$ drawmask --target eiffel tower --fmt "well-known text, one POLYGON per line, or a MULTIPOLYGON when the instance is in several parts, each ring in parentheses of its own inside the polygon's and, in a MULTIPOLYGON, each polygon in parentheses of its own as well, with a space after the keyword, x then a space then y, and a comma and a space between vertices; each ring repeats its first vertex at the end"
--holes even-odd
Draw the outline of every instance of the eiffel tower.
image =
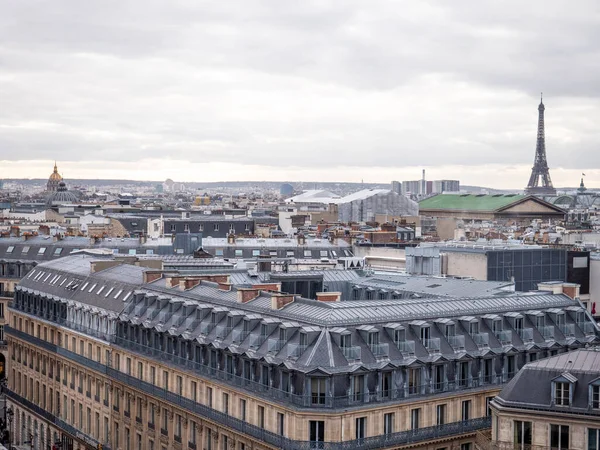
POLYGON ((545 196, 551 196, 556 195, 556 191, 552 184, 549 172, 546 155, 545 142, 544 113, 545 107, 541 98, 538 108, 539 113, 538 122, 537 138, 535 159, 528 185, 525 190, 526 194, 540 195, 545 196))

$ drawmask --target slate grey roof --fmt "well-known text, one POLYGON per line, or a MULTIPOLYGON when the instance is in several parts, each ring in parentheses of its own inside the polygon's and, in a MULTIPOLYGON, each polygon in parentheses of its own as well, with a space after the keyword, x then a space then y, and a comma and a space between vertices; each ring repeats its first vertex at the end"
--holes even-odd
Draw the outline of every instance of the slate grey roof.
POLYGON ((237 287, 225 291, 217 283, 205 281, 185 291, 178 284, 174 287, 163 278, 147 283, 143 283, 145 268, 131 265, 118 266, 91 273, 90 263, 100 257, 80 254, 37 265, 20 283, 16 289, 104 310, 119 317, 123 321, 205 343, 237 353, 250 353, 274 363, 286 363, 302 371, 317 367, 334 372, 360 366, 375 368, 385 364, 408 364, 417 360, 425 362, 476 357, 535 349, 549 349, 598 341, 597 331, 583 328, 576 324, 574 314, 585 311, 580 305, 565 295, 533 293, 506 297, 492 296, 473 298, 421 298, 417 299, 323 302, 295 297, 294 301, 279 310, 272 309, 272 293, 264 292, 246 303, 239 303, 237 287), (290 359, 299 338, 290 331, 286 342, 278 342, 276 328, 285 323, 291 331, 298 326, 313 331, 307 350, 290 359), (242 319, 251 321, 269 326, 268 336, 259 335, 256 331, 239 339, 242 319), (544 311, 552 331, 551 336, 542 335, 528 315, 537 310, 544 311), (458 339, 462 343, 459 347, 445 337, 440 318, 454 319, 458 339), (560 327, 552 325, 550 317, 554 309, 567 310, 566 324, 573 331, 565 335, 560 327), (523 337, 510 329, 509 315, 524 316, 524 328, 531 333, 523 337), (509 333, 501 340, 491 329, 486 321, 494 319, 493 314, 497 314, 509 333), (352 334, 353 348, 342 353, 339 342, 339 332, 352 334), (393 333, 400 328, 406 330, 406 340, 413 350, 402 348, 394 340, 393 333), (379 332, 380 346, 375 349, 368 346, 365 333, 379 332), (429 327, 433 347, 422 342, 419 329, 424 326, 429 327), (480 325, 477 336, 471 335, 465 324, 474 320, 480 325), (226 325, 226 317, 236 317, 236 324, 226 325))
POLYGON ((600 417, 600 409, 590 407, 589 388, 591 384, 600 384, 600 346, 593 349, 580 349, 527 364, 503 390, 495 399, 494 403, 501 407, 527 409, 534 409, 538 411, 551 411, 568 414, 584 414, 600 417), (552 401, 552 381, 560 377, 572 382, 573 396, 572 406, 555 406, 552 401))

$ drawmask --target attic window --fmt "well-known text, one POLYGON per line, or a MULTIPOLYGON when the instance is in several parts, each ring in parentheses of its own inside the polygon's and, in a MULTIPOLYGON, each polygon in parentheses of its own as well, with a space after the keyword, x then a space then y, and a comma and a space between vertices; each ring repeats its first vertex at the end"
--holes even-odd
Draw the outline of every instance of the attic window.
POLYGON ((555 405, 560 406, 569 406, 571 402, 570 401, 571 383, 567 382, 554 382, 554 395, 555 405))
POLYGON ((135 227, 136 226, 139 224, 136 222, 131 222, 130 225, 135 227))
POLYGON ((63 249, 61 248, 56 248, 54 251, 54 255, 60 255, 63 249))
POLYGON ((30 246, 24 246, 22 249, 22 253, 28 253, 30 249, 30 246))
POLYGON ((596 380, 593 384, 590 385, 589 393, 590 401, 590 406, 594 409, 600 409, 600 380, 596 380))
POLYGON ((14 246, 9 246, 6 251, 6 253, 12 253, 14 249, 14 246))
POLYGON ((43 255, 45 253, 46 249, 46 247, 41 247, 40 249, 39 247, 38 254, 39 255, 43 255))

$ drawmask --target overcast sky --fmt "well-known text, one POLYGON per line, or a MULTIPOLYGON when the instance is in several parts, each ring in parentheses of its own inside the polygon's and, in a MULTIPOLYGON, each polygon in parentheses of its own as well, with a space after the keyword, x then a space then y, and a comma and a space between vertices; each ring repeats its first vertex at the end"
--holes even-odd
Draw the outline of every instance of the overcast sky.
POLYGON ((377 182, 420 178, 422 168, 428 169, 428 178, 458 178, 463 183, 513 189, 526 186, 534 156, 540 91, 544 91, 548 161, 555 186, 577 185, 582 171, 586 173, 586 185, 600 188, 600 0, 433 1, 323 0, 156 1, 150 0, 58 1, 0 0, 0 177, 48 177, 55 158, 65 178, 117 178, 189 181, 252 180, 360 181, 377 182))

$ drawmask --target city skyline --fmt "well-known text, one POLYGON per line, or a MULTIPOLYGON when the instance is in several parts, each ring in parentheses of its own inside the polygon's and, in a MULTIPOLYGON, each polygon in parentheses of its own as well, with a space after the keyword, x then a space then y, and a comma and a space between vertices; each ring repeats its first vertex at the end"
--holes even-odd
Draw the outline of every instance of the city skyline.
POLYGON ((544 91, 548 164, 556 186, 575 186, 585 171, 587 187, 600 187, 600 152, 596 151, 600 133, 595 125, 600 117, 596 39, 599 5, 594 1, 582 2, 576 11, 563 1, 485 5, 464 1, 448 6, 441 2, 396 4, 382 2, 366 7, 359 2, 338 6, 307 2, 282 10, 260 1, 243 3, 170 5, 77 3, 29 8, 22 3, 8 4, 0 21, 1 103, 8 106, 0 111, 0 160, 6 176, 47 178, 47 161, 58 160, 66 178, 174 179, 181 182, 247 179, 305 181, 369 181, 417 179, 423 166, 433 178, 457 178, 465 184, 523 190, 533 165, 539 91, 544 91))

